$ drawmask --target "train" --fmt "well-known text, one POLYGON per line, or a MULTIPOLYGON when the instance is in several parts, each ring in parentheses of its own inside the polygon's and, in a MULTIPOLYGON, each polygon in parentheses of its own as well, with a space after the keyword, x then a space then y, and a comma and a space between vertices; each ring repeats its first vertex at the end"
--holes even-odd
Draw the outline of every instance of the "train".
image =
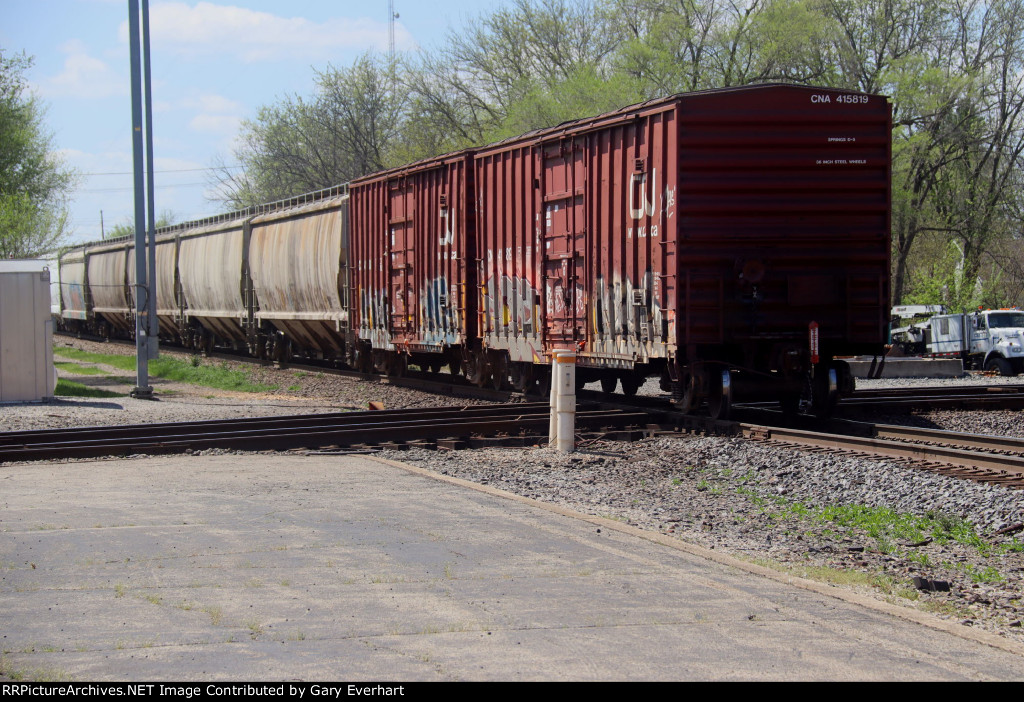
MULTIPOLYGON (((476 385, 543 391, 549 382, 552 354, 565 349, 577 353, 577 380, 629 395, 653 375, 684 412, 703 407, 714 417, 727 418, 735 401, 773 399, 787 409, 826 414, 855 384, 843 356, 883 353, 889 312, 892 109, 887 97, 845 90, 782 84, 765 84, 679 94, 369 175, 317 193, 157 230, 156 237, 156 304, 162 338, 201 350, 230 346, 266 360, 313 357, 400 376, 413 364, 429 372, 460 374, 476 385)), ((134 243, 128 239, 75 246, 60 255, 61 321, 69 330, 110 336, 134 333, 134 243)))

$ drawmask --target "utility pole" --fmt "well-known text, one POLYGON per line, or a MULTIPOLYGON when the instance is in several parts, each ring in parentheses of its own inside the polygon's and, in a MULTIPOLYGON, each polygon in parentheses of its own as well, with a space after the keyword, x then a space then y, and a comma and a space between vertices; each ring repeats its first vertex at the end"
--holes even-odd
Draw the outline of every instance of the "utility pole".
POLYGON ((148 273, 149 289, 147 314, 149 319, 147 356, 151 360, 158 357, 159 321, 157 315, 156 245, 154 164, 153 147, 151 62, 150 55, 149 0, 142 0, 142 35, 145 84, 146 146, 148 223, 148 273))
MULTIPOLYGON (((136 282, 135 287, 136 316, 137 384, 130 393, 133 398, 153 399, 153 389, 149 384, 148 371, 149 349, 149 311, 148 299, 153 292, 155 286, 147 284, 146 229, 146 198, 144 189, 143 162, 142 62, 140 52, 140 23, 139 0, 128 0, 131 68, 132 124, 134 167, 135 237, 136 282)), ((142 0, 146 4, 148 9, 148 0, 142 0)))

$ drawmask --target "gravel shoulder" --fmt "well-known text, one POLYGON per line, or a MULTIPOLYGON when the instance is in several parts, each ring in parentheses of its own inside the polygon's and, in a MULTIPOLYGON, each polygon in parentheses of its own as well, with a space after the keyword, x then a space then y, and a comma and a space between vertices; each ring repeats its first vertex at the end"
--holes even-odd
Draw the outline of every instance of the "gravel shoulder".
MULTIPOLYGON (((1024 523, 1024 492, 923 473, 890 462, 772 447, 738 439, 693 436, 651 439, 636 443, 594 442, 582 445, 577 453, 565 456, 546 448, 383 452, 386 457, 659 532, 795 574, 873 593, 877 597, 1024 642, 1024 531, 1011 531, 1014 525, 1024 523), (907 522, 929 518, 947 530, 923 539, 910 538, 907 522), (948 537, 966 523, 981 539, 948 537), (915 576, 922 581, 949 591, 921 590, 914 586, 915 576)), ((379 383, 300 370, 276 368, 217 358, 203 361, 247 369, 256 381, 279 388, 262 394, 224 392, 153 379, 158 400, 66 398, 43 404, 0 406, 0 431, 71 426, 174 421, 363 409, 373 400, 390 408, 472 404, 468 400, 435 396, 379 383)), ((1024 412, 959 412, 945 410, 874 417, 875 421, 1024 437, 1024 412)), ((100 368, 100 376, 60 375, 90 385, 127 393, 135 380, 122 371, 100 368)), ((133 353, 132 347, 59 339, 57 356, 62 345, 105 353, 133 353)), ((912 381, 921 385, 984 383, 989 379, 912 381)))

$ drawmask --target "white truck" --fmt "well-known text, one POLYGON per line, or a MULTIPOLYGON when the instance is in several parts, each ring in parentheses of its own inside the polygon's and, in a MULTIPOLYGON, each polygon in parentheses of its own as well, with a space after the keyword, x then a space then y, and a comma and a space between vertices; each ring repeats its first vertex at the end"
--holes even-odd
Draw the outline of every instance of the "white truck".
POLYGON ((927 321, 892 330, 892 344, 901 346, 906 352, 917 353, 929 357, 958 357, 962 359, 965 369, 995 371, 1004 376, 1016 375, 1024 372, 1024 310, 1014 309, 984 310, 963 314, 941 314, 933 316, 927 321))

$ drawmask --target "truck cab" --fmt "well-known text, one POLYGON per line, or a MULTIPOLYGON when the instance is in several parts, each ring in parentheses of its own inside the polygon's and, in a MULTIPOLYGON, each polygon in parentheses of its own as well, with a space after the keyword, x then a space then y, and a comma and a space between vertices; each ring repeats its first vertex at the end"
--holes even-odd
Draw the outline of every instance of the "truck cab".
POLYGON ((998 371, 1000 375, 1006 376, 1019 374, 1024 371, 1024 311, 1017 309, 979 311, 969 316, 970 342, 968 357, 972 367, 992 371, 998 371))

